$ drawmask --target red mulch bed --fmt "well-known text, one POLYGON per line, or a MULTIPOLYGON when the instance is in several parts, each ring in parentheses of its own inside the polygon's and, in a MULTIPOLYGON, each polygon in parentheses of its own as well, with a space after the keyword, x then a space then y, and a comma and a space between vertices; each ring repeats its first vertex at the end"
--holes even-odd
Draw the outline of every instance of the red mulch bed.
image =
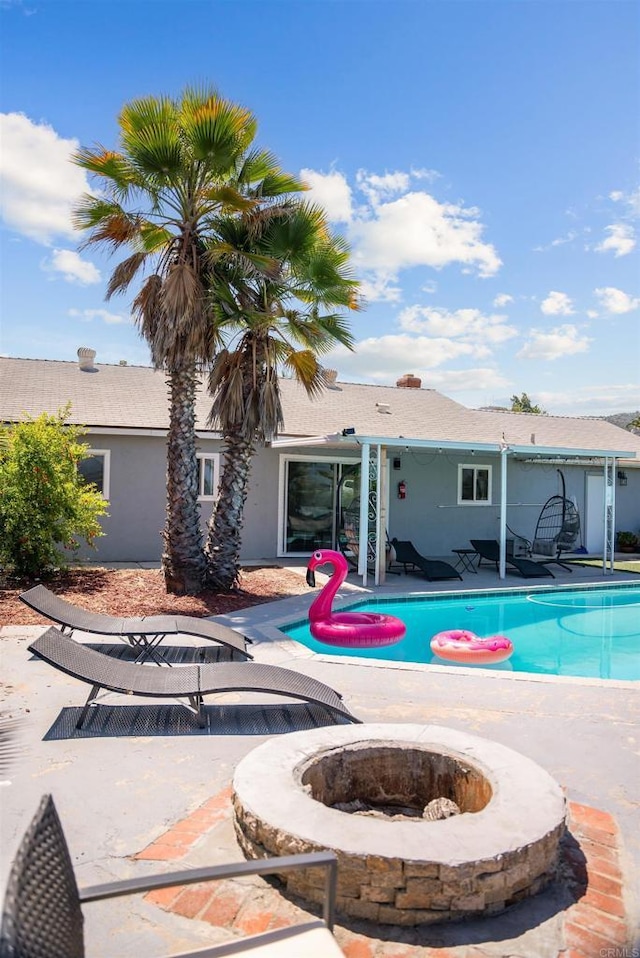
POLYGON ((242 571, 239 589, 231 594, 207 590, 195 596, 175 596, 166 593, 162 573, 158 570, 133 569, 129 570, 111 570, 99 568, 77 569, 57 573, 44 580, 30 580, 0 579, 0 625, 38 625, 51 623, 27 607, 18 597, 20 593, 40 582, 58 595, 90 611, 117 616, 140 616, 162 614, 181 614, 204 616, 226 613, 308 591, 304 576, 278 567, 250 567, 242 571))

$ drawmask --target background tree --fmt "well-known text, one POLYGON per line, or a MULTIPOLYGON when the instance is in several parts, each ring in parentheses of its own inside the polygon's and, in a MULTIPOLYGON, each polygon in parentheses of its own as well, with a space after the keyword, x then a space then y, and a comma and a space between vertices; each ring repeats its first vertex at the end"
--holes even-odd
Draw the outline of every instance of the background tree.
POLYGON ((167 591, 179 593, 200 591, 205 568, 198 498, 198 469, 195 427, 195 399, 200 375, 219 347, 213 301, 205 291, 214 284, 218 257, 232 253, 205 242, 212 233, 212 221, 224 214, 250 210, 266 196, 276 197, 301 188, 301 183, 281 171, 272 154, 252 148, 257 122, 249 111, 222 98, 212 89, 187 89, 177 101, 167 97, 148 97, 126 104, 119 117, 120 151, 81 148, 74 161, 97 178, 100 195, 86 196, 75 210, 75 224, 89 234, 85 245, 97 243, 113 252, 128 248, 129 254, 112 272, 106 297, 125 292, 136 278, 148 272, 132 304, 135 321, 149 345, 154 366, 167 374, 170 399, 170 422, 167 443, 167 507, 162 565, 167 591))
POLYGON ((77 468, 79 461, 87 456, 89 447, 80 441, 84 430, 66 424, 68 409, 55 416, 44 414, 35 419, 29 419, 3 430, 0 446, 0 565, 11 568, 17 575, 42 575, 55 566, 65 565, 65 556, 60 547, 73 551, 79 548, 81 539, 91 546, 96 537, 104 535, 98 519, 107 512, 106 502, 94 485, 86 483, 77 468))
POLYGON ((225 286, 216 291, 221 335, 226 337, 227 347, 217 355, 208 380, 213 402, 210 421, 220 427, 224 441, 222 474, 218 500, 209 524, 206 548, 208 582, 219 589, 230 590, 238 583, 242 525, 252 459, 257 445, 273 439, 284 422, 278 376, 280 369, 297 380, 313 399, 326 384, 320 358, 338 343, 353 348, 353 339, 341 315, 335 309, 357 309, 357 284, 350 271, 348 250, 343 240, 330 235, 322 209, 294 199, 288 206, 220 221, 219 239, 263 266, 252 274, 232 263, 225 278, 225 286))
POLYGON ((515 395, 511 396, 511 411, 543 415, 547 415, 546 411, 537 405, 533 405, 526 392, 522 392, 521 396, 515 395))

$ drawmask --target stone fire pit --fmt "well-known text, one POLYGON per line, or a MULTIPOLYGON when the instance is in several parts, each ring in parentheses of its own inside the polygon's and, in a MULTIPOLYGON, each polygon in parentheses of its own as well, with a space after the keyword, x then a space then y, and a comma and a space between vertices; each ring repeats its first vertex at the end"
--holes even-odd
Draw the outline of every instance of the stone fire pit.
MULTIPOLYGON (((256 748, 239 763, 234 776, 234 819, 238 840, 248 858, 330 849, 338 855, 338 909, 345 914, 378 922, 409 925, 465 918, 499 911, 514 902, 538 892, 553 876, 565 823, 565 801, 559 786, 543 769, 515 751, 488 740, 438 726, 375 724, 326 727, 277 737, 256 748), (428 803, 443 798, 455 803, 461 812, 443 820, 427 821, 419 817, 428 803), (379 815, 354 815, 331 806, 359 807, 384 808, 379 815)), ((285 876, 289 890, 309 901, 322 901, 324 877, 311 870, 285 876)))

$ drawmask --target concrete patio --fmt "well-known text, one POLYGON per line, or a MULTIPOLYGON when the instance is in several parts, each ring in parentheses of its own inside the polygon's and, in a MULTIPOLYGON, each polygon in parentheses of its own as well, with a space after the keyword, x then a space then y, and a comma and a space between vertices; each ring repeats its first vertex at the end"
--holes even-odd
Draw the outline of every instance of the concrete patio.
MULTIPOLYGON (((545 677, 319 656, 282 637, 277 624, 304 616, 312 593, 251 608, 227 618, 230 623, 253 638, 256 661, 285 665, 321 680, 340 691, 352 712, 365 722, 434 724, 473 733, 514 749, 546 769, 565 790, 580 854, 569 849, 561 879, 528 903, 523 902, 494 917, 450 925, 399 927, 339 918, 336 936, 348 958, 470 958, 474 956, 545 958, 600 955, 604 946, 619 949, 611 954, 631 956, 637 946, 640 915, 638 801, 638 683, 545 677), (581 867, 588 880, 587 895, 574 893, 581 867)), ((75 733, 70 720, 86 697, 88 687, 28 655, 27 645, 43 628, 5 625, 0 631, 3 671, 3 711, 20 719, 19 755, 1 791, 2 887, 13 853, 44 792, 52 792, 64 826, 80 885, 240 858, 230 818, 229 791, 234 768, 243 756, 272 735, 325 725, 327 713, 273 696, 231 695, 207 700, 208 729, 199 730, 181 708, 109 697, 101 722, 75 733)), ((213 890, 108 902, 85 908, 87 952, 91 958, 148 958, 175 953, 297 918, 299 907, 266 883, 256 879, 213 890)), ((457 581, 430 584, 413 576, 391 576, 381 591, 447 591, 541 585, 513 575, 503 582, 488 568, 457 581)), ((572 574, 557 569, 557 584, 605 582, 598 569, 577 566, 572 574)), ((634 580, 634 576, 616 574, 605 581, 634 580)), ((340 594, 361 590, 352 582, 340 594)))

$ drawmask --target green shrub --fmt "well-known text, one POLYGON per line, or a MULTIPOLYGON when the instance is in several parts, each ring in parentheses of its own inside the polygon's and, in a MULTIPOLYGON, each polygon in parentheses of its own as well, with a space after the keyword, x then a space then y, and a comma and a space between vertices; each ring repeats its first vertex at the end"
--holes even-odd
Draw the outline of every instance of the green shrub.
POLYGON ((58 547, 77 551, 81 538, 92 546, 94 538, 103 535, 98 519, 107 513, 107 504, 95 486, 86 482, 77 470, 78 461, 88 456, 88 447, 79 440, 85 433, 80 427, 65 425, 70 411, 68 406, 56 416, 43 414, 37 418, 31 418, 3 430, 0 446, 0 565, 19 575, 32 575, 45 573, 53 567, 64 565, 64 554, 58 547))

